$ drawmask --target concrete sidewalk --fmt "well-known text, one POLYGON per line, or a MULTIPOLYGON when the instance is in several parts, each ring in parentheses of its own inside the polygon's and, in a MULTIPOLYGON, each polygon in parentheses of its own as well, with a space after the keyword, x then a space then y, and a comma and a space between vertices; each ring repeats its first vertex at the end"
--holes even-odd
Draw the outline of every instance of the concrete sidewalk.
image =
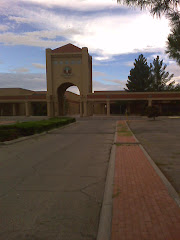
POLYGON ((112 229, 111 240, 180 240, 180 209, 175 201, 170 195, 168 190, 164 183, 151 164, 148 160, 147 157, 135 138, 128 128, 125 121, 119 121, 117 125, 116 146, 115 171, 114 176, 113 203, 112 229))

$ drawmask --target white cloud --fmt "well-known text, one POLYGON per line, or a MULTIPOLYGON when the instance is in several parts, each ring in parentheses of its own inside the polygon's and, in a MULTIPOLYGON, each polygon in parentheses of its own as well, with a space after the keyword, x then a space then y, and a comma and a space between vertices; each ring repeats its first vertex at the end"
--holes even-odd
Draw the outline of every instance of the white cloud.
POLYGON ((45 74, 40 74, 22 73, 0 73, 1 84, 1 88, 17 88, 19 87, 32 90, 46 90, 46 78, 45 74))
POLYGON ((110 7, 115 7, 113 6, 119 7, 116 0, 71 0, 67 1, 61 0, 24 0, 20 0, 23 2, 29 2, 33 3, 38 4, 49 7, 59 7, 70 8, 80 10, 87 10, 87 11, 95 9, 95 10, 110 7))
POLYGON ((110 91, 117 90, 116 91, 120 90, 124 90, 125 85, 120 85, 120 84, 116 86, 116 90, 115 88, 115 85, 113 84, 105 84, 101 82, 95 81, 93 81, 93 91, 110 91))
POLYGON ((0 24, 0 31, 3 31, 1 32, 8 30, 9 28, 9 26, 7 25, 0 24))
POLYGON ((25 73, 29 72, 29 69, 24 67, 20 67, 20 68, 11 69, 10 71, 12 72, 19 73, 25 73))
POLYGON ((173 76, 172 80, 175 80, 176 85, 178 83, 180 83, 180 66, 179 66, 174 62, 170 64, 169 64, 166 69, 166 72, 167 70, 170 74, 174 74, 174 78, 173 76))
POLYGON ((38 31, 38 33, 35 37, 34 33, 28 32, 29 33, 18 34, 9 32, 1 34, 0 35, 0 42, 3 43, 5 44, 3 45, 21 45, 32 46, 48 48, 49 47, 54 47, 54 48, 59 45, 63 45, 67 43, 68 42, 63 41, 45 40, 43 38, 43 33, 41 36, 41 31, 38 31))
POLYGON ((105 13, 100 15, 75 15, 77 14, 65 15, 68 13, 62 13, 58 14, 53 11, 52 7, 56 5, 60 7, 67 7, 82 10, 85 8, 92 7, 100 8, 110 6, 114 8, 120 7, 115 1, 107 0, 102 1, 88 0, 81 1, 76 0, 66 1, 56 0, 52 1, 46 0, 26 0, 25 2, 37 3, 37 4, 50 6, 51 7, 46 9, 32 8, 28 9, 22 6, 16 7, 8 18, 19 23, 26 23, 30 24, 42 30, 17 34, 9 32, 0 34, 0 42, 1 42, 7 45, 24 45, 46 47, 56 47, 70 42, 81 47, 87 46, 92 53, 99 53, 95 60, 109 60, 113 55, 143 51, 152 52, 158 49, 164 48, 169 30, 168 22, 165 18, 157 19, 144 12, 134 14, 129 8, 129 15, 114 14, 110 15, 105 13), (53 40, 58 37, 63 37, 67 39, 67 41, 59 41, 53 40), (164 29, 161 32, 160 29, 164 29))
POLYGON ((103 77, 107 75, 106 73, 97 71, 93 71, 92 75, 93 73, 93 77, 103 77))
POLYGON ((37 63, 32 63, 33 66, 40 69, 45 69, 47 67, 43 64, 37 63))
POLYGON ((114 79, 110 79, 104 78, 103 81, 111 83, 111 84, 114 83, 114 85, 117 85, 115 86, 119 85, 125 87, 125 85, 127 81, 127 80, 114 79))
POLYGON ((132 61, 126 61, 128 62, 124 62, 123 65, 130 67, 134 67, 134 62, 132 61))
POLYGON ((67 91, 72 92, 76 94, 80 95, 80 91, 79 91, 78 87, 74 86, 72 86, 68 88, 67 91))

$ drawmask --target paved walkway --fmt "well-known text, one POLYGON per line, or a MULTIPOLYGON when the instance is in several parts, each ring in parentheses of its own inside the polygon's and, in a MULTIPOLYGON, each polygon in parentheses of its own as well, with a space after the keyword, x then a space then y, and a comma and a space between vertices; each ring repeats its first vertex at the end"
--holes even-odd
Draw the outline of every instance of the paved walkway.
POLYGON ((116 142, 118 142, 116 151, 114 183, 113 198, 113 207, 112 230, 111 240, 180 240, 180 209, 174 200, 169 195, 166 187, 153 168, 138 144, 133 144, 136 140, 127 128, 125 121, 118 121, 116 142))

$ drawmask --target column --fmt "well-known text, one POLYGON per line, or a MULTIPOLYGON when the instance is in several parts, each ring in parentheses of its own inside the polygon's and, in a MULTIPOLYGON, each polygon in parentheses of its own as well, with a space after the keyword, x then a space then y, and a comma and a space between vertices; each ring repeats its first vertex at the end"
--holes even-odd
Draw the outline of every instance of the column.
POLYGON ((85 101, 83 102, 84 110, 84 115, 82 116, 87 116, 87 101, 85 101))
POLYGON ((54 102, 55 114, 56 117, 60 115, 59 110, 59 103, 60 102, 56 101, 54 102))
POLYGON ((162 113, 162 103, 160 103, 159 106, 159 111, 161 115, 162 113))
POLYGON ((80 117, 83 117, 83 104, 81 100, 80 103, 80 117))
POLYGON ((16 110, 16 104, 14 102, 12 106, 13 110, 13 116, 16 116, 17 115, 16 110))
POLYGON ((53 102, 51 101, 47 101, 47 116, 49 117, 53 117, 54 116, 53 109, 53 102))
POLYGON ((25 113, 26 117, 29 117, 31 113, 31 103, 27 101, 25 103, 25 113))
POLYGON ((131 112, 130 107, 130 103, 128 103, 127 105, 127 109, 129 116, 131 112))
POLYGON ((110 116, 110 100, 107 100, 107 116, 110 116))
POLYGON ((148 106, 152 106, 152 100, 150 99, 148 99, 148 106))

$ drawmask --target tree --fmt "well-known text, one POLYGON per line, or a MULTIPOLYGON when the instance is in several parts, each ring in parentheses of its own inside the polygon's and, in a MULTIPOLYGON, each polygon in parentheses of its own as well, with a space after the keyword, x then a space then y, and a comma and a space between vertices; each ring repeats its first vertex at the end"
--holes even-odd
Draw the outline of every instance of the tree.
POLYGON ((180 0, 117 0, 118 3, 126 4, 129 6, 138 6, 142 9, 144 8, 148 8, 153 15, 157 15, 159 17, 163 14, 167 15, 165 16, 170 20, 171 28, 172 26, 171 33, 168 37, 166 54, 169 54, 169 57, 175 59, 180 66, 180 13, 179 9, 180 3, 179 5, 180 0))
POLYGON ((146 109, 146 114, 148 117, 149 118, 153 118, 154 120, 156 119, 154 118, 159 116, 159 110, 157 106, 148 106, 146 109))
POLYGON ((167 48, 166 53, 169 54, 169 57, 175 59, 178 64, 180 65, 180 24, 177 24, 177 25, 173 27, 171 34, 169 34, 167 44, 167 48))
POLYGON ((150 67, 148 66, 146 58, 141 54, 136 61, 136 59, 135 58, 134 68, 130 70, 130 76, 128 76, 127 85, 126 83, 127 89, 124 88, 125 91, 137 92, 141 92, 148 91, 150 83, 151 71, 150 67))
POLYGON ((172 83, 167 84, 172 78, 174 76, 173 74, 169 75, 169 74, 170 73, 165 71, 167 66, 166 63, 164 66, 163 64, 163 60, 161 60, 160 61, 159 56, 157 56, 156 59, 153 60, 153 64, 150 64, 151 74, 151 85, 149 89, 149 90, 154 91, 160 91, 173 90, 175 82, 176 81, 170 82, 172 83))

